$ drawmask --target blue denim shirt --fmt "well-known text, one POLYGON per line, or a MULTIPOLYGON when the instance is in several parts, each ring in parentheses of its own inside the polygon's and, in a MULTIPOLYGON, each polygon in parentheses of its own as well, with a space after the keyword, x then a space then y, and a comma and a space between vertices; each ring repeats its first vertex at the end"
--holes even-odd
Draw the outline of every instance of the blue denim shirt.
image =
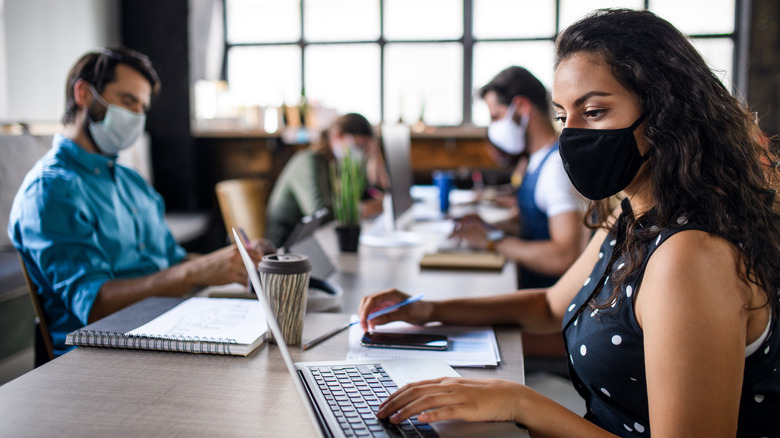
POLYGON ((52 336, 56 354, 61 354, 71 348, 65 345, 65 338, 68 333, 85 325, 98 292, 106 281, 148 275, 167 268, 183 259, 187 252, 175 242, 163 219, 164 204, 160 195, 133 170, 117 164, 115 158, 87 152, 69 139, 59 135, 54 137, 52 149, 38 161, 25 178, 13 202, 8 227, 9 237, 22 257, 37 288, 52 336))

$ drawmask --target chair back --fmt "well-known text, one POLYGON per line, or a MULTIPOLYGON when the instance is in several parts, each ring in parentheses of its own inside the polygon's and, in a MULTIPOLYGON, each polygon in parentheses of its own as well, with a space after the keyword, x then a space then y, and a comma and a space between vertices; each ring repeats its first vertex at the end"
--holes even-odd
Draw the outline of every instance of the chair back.
POLYGON ((268 194, 267 184, 258 178, 242 178, 221 181, 217 183, 215 189, 218 202, 227 234, 232 242, 232 228, 242 228, 246 233, 249 239, 259 239, 264 236, 265 228, 266 203, 268 194))
POLYGON ((27 270, 26 265, 20 255, 19 259, 27 288, 32 302, 36 317, 35 322, 36 328, 35 351, 35 367, 39 366, 49 361, 54 359, 53 343, 46 321, 45 315, 38 295, 36 286, 32 281, 27 270))

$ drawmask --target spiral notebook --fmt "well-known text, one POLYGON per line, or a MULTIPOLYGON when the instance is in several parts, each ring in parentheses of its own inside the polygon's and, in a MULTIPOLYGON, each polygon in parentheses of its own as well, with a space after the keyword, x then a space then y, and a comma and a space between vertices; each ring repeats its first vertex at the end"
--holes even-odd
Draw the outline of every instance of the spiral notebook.
POLYGON ((66 344, 79 346, 170 351, 194 353, 236 355, 247 356, 266 339, 267 325, 262 309, 256 299, 212 298, 196 297, 187 299, 163 297, 151 297, 68 334, 66 338, 66 344))

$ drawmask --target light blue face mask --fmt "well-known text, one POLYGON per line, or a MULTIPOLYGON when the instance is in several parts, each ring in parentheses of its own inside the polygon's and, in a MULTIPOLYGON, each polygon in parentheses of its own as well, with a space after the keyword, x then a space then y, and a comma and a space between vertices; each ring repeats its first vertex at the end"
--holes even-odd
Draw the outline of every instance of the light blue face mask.
POLYGON ((102 121, 90 121, 89 126, 89 130, 92 137, 98 148, 106 155, 116 156, 120 151, 125 149, 132 145, 139 137, 143 131, 145 124, 146 117, 145 113, 137 113, 129 110, 117 105, 107 103, 97 92, 91 84, 90 89, 96 100, 106 107, 107 111, 102 121))

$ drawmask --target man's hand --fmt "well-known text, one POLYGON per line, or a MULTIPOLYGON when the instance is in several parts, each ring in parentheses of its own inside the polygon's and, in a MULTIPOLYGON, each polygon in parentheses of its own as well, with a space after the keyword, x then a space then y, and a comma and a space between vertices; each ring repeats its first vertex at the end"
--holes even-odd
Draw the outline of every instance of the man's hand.
POLYGON ((262 238, 263 239, 253 239, 250 243, 252 248, 253 248, 257 251, 263 255, 274 254, 278 252, 277 247, 270 241, 266 239, 262 238))
POLYGON ((449 238, 458 238, 463 240, 472 248, 481 250, 487 248, 487 233, 492 228, 477 215, 470 215, 462 217, 455 222, 453 231, 449 238))
MULTIPOLYGON (((246 270, 236 245, 229 246, 199 257, 184 263, 188 264, 186 272, 188 282, 198 286, 202 286, 219 285, 233 283, 246 283, 248 274, 246 270)), ((260 262, 264 254, 262 251, 254 247, 246 247, 247 251, 255 264, 260 262)))

